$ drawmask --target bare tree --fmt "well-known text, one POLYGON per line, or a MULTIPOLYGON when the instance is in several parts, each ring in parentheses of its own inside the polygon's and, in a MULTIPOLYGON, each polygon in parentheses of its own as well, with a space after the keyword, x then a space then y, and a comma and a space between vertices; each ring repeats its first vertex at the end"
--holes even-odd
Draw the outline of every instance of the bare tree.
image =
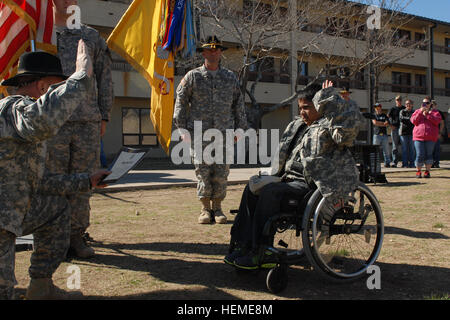
MULTIPOLYGON (((314 83, 329 78, 338 84, 349 84, 358 74, 362 83, 366 82, 363 73, 364 69, 369 76, 371 95, 377 100, 379 76, 389 65, 411 55, 418 47, 423 46, 426 40, 416 43, 400 34, 401 28, 411 22, 412 18, 402 13, 411 0, 380 0, 376 3, 372 0, 368 0, 363 4, 342 0, 325 0, 321 1, 309 0, 298 1, 297 8, 290 8, 287 0, 228 0, 196 0, 195 4, 200 22, 200 38, 206 39, 206 34, 214 33, 225 42, 233 44, 239 49, 234 68, 238 73, 241 89, 247 96, 252 104, 247 110, 251 126, 259 129, 261 118, 267 113, 292 103, 303 90, 314 83), (297 90, 289 97, 270 107, 264 106, 257 100, 255 91, 265 73, 274 67, 268 62, 275 58, 286 64, 290 53, 290 36, 293 31, 296 35, 297 59, 301 62, 311 56, 319 57, 324 63, 324 67, 303 87, 297 90), (380 10, 380 24, 371 31, 367 22, 370 15, 367 8, 374 5, 380 10), (297 14, 290 14, 291 10, 295 10, 297 14)), ((290 81, 296 81, 296 75, 290 75, 290 81)))

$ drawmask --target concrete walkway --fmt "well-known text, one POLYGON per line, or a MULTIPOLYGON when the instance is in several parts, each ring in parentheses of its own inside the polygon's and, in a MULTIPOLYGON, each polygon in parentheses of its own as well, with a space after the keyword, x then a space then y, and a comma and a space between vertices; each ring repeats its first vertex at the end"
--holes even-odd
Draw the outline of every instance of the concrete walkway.
MULTIPOLYGON (((109 186, 103 189, 97 189, 96 192, 116 192, 136 190, 157 189, 176 187, 196 187, 197 181, 193 169, 169 169, 167 170, 159 169, 157 170, 132 170, 125 176, 116 183, 109 186)), ((259 168, 231 168, 228 183, 230 185, 247 183, 250 176, 257 174, 259 172, 259 168)), ((382 168, 382 173, 403 172, 415 172, 415 168, 382 168)), ((441 169, 431 169, 434 170, 450 169, 450 161, 446 160, 447 161, 441 161, 440 165, 441 169)))

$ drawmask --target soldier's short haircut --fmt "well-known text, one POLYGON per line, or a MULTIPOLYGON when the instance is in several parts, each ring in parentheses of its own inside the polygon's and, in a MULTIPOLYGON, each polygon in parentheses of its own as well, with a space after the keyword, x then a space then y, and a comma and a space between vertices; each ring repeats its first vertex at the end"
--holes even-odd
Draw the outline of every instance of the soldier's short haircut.
POLYGON ((316 83, 314 83, 306 89, 306 90, 299 94, 298 99, 304 99, 309 101, 313 101, 313 99, 316 93, 322 89, 322 87, 320 84, 316 83))

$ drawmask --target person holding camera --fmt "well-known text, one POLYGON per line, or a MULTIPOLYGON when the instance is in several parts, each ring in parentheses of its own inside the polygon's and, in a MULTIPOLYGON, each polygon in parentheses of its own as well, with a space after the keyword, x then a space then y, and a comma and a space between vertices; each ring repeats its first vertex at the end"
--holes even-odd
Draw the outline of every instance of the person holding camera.
POLYGON ((417 169, 416 176, 418 178, 422 178, 421 168, 425 164, 426 169, 424 174, 424 178, 430 178, 430 172, 433 162, 433 153, 434 147, 439 135, 439 125, 442 119, 441 116, 437 110, 431 108, 431 98, 427 96, 423 100, 422 106, 411 115, 411 121, 414 125, 413 134, 413 139, 416 152, 416 159, 415 164, 417 169))

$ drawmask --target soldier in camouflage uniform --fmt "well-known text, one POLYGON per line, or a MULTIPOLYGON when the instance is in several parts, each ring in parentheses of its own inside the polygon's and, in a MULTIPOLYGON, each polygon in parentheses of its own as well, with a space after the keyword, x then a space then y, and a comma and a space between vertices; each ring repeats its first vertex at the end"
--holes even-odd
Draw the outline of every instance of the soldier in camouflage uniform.
MULTIPOLYGON (((47 170, 55 173, 66 174, 82 172, 92 172, 100 167, 100 140, 105 131, 106 124, 109 119, 113 101, 113 86, 111 72, 111 55, 106 43, 96 30, 82 24, 79 29, 68 29, 67 24, 68 18, 67 9, 68 5, 75 5, 78 1, 53 0, 54 5, 58 55, 61 61, 64 74, 69 75, 74 73, 78 40, 83 39, 86 44, 94 66, 94 80, 91 84, 88 97, 80 105, 60 130, 48 143, 48 149, 47 170)), ((91 192, 67 196, 72 210, 72 221, 71 252, 76 256, 82 258, 92 257, 95 253, 91 247, 87 246, 82 237, 89 225, 90 217, 90 202, 91 192)))
POLYGON ((64 258, 69 245, 70 229, 70 210, 66 198, 60 195, 69 193, 86 192, 97 185, 98 181, 106 172, 101 170, 90 177, 87 173, 68 175, 44 174, 46 147, 45 140, 55 134, 76 108, 79 103, 83 101, 90 86, 92 70, 91 63, 86 53, 86 48, 81 41, 76 72, 64 82, 65 77, 62 73, 61 65, 58 58, 47 53, 41 52, 26 53, 20 57, 17 76, 1 82, 6 86, 17 86, 17 94, 0 100, 0 285, 0 299, 9 299, 13 297, 13 289, 16 282, 14 274, 15 242, 17 236, 34 233, 34 249, 29 270, 31 281, 27 293, 27 298, 47 298, 56 297, 58 290, 52 283, 52 275, 64 258))
POLYGON ((236 249, 224 258, 225 263, 244 269, 273 268, 276 264, 276 260, 271 259, 271 251, 261 252, 264 247, 272 245, 270 237, 263 236, 263 229, 266 222, 274 215, 280 212, 283 199, 294 196, 298 198, 304 197, 310 190, 318 188, 327 201, 327 206, 338 207, 348 194, 356 188, 358 181, 358 175, 355 161, 347 147, 352 145, 360 129, 364 124, 364 119, 357 105, 352 101, 346 101, 340 97, 339 92, 327 82, 322 90, 317 92, 320 86, 313 86, 299 98, 299 108, 301 117, 297 118, 289 124, 281 138, 278 154, 279 158, 279 165, 275 175, 281 177, 281 182, 271 183, 263 187, 258 196, 252 194, 247 186, 243 194, 238 214, 231 230, 232 241, 236 244, 236 249))
MULTIPOLYGON (((214 128, 220 131, 224 138, 226 129, 234 129, 238 128, 247 129, 247 124, 243 97, 235 74, 231 71, 220 66, 220 59, 222 51, 226 49, 220 43, 216 37, 210 37, 207 42, 200 49, 205 60, 204 65, 188 72, 182 80, 177 89, 177 97, 174 110, 174 122, 177 128, 188 130, 192 138, 194 134, 194 121, 201 121, 202 135, 206 130, 214 128)), ((226 196, 227 180, 229 172, 229 167, 224 158, 222 163, 206 164, 204 159, 200 160, 191 144, 191 154, 195 167, 195 173, 198 180, 197 189, 197 194, 202 204, 202 208, 198 220, 199 224, 210 224, 214 218, 217 223, 226 223, 227 219, 222 210, 221 203, 226 196)), ((208 143, 202 142, 202 152, 208 143)), ((189 142, 186 136, 181 136, 184 141, 189 142)), ((201 136, 193 138, 201 140, 201 136)))

